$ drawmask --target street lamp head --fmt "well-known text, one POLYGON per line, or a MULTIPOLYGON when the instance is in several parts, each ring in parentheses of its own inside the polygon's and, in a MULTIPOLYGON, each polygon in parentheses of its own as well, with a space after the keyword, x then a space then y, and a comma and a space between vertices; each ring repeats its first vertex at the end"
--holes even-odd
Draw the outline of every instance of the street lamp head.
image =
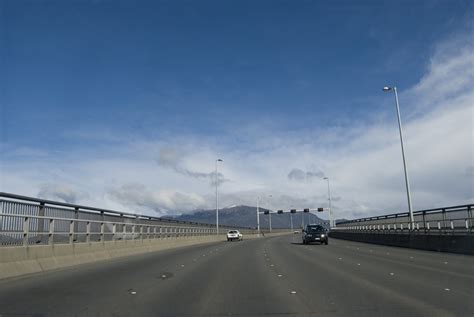
POLYGON ((326 180, 330 179, 327 177, 322 178, 325 180, 326 180))
POLYGON ((392 88, 388 86, 384 86, 383 89, 384 92, 388 92, 392 90, 392 88))
POLYGON ((220 159, 215 160, 218 162, 224 162, 222 161, 224 160, 220 159))

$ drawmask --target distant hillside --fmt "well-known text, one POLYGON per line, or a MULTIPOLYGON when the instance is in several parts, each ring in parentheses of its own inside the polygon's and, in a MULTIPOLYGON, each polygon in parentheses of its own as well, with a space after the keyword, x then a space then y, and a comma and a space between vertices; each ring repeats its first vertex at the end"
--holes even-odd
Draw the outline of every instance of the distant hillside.
MULTIPOLYGON (((233 226, 251 227, 254 228, 257 226, 256 213, 256 207, 246 206, 233 206, 227 208, 219 209, 219 224, 233 226)), ((173 218, 174 219, 186 221, 191 221, 215 224, 216 216, 216 210, 198 210, 193 213, 180 215, 173 218)), ((290 213, 286 213, 284 214, 272 214, 272 228, 290 228, 291 224, 290 213)), ((306 213, 304 216, 304 221, 305 225, 309 223, 320 223, 325 221, 313 214, 306 213)), ((293 224, 293 228, 300 228, 302 223, 301 214, 302 213, 292 214, 293 224)), ((260 225, 263 230, 269 228, 268 215, 260 214, 260 225)), ((261 213, 267 209, 260 208, 261 213)))

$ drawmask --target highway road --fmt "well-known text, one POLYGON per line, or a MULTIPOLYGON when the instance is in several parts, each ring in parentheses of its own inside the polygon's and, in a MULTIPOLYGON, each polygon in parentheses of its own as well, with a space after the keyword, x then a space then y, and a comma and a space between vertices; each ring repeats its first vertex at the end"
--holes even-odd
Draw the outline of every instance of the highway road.
POLYGON ((474 316, 474 257, 382 246, 332 239, 328 245, 302 245, 298 234, 237 242, 220 242, 165 251, 34 275, 0 281, 0 316, 211 316, 439 316, 474 316))

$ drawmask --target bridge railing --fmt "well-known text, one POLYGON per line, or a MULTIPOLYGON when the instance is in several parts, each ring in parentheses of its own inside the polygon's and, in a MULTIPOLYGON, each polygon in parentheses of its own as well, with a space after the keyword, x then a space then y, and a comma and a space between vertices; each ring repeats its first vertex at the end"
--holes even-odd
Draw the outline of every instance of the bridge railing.
MULTIPOLYGON (((202 223, 181 221, 122 212, 72 204, 58 202, 5 193, 0 193, 0 246, 8 246, 67 243, 71 244, 84 242, 147 239, 159 239, 186 236, 199 236, 216 234, 215 225, 202 223)), ((220 232, 229 229, 239 229, 243 234, 256 233, 253 228, 233 227, 222 225, 220 232)))
POLYGON ((408 212, 392 214, 374 217, 356 219, 337 223, 337 226, 331 230, 338 231, 342 231, 382 233, 410 233, 433 234, 472 234, 474 222, 473 213, 473 204, 465 205, 414 211, 414 222, 412 226, 408 212))

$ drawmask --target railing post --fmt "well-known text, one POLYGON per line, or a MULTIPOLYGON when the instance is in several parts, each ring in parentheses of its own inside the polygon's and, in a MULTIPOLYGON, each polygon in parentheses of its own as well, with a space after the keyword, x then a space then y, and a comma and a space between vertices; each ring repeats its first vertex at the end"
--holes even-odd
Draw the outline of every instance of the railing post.
POLYGON ((86 224, 86 242, 89 243, 90 243, 90 235, 91 227, 91 223, 88 221, 86 224))
POLYGON ((26 246, 28 245, 29 233, 29 221, 30 223, 29 217, 25 217, 23 223, 23 245, 26 246))
POLYGON ((468 224, 469 228, 468 229, 469 233, 472 233, 473 222, 472 217, 472 211, 471 206, 470 204, 467 208, 468 224))
POLYGON ((424 232, 426 233, 427 232, 426 223, 426 219, 425 214, 426 216, 426 211, 423 211, 422 215, 423 223, 424 232))
POLYGON ((72 240, 73 240, 72 242, 78 241, 77 240, 77 234, 79 231, 79 209, 77 206, 74 210, 74 219, 77 220, 73 222, 74 224, 72 240))
POLYGON ((75 225, 77 221, 71 220, 69 226, 69 244, 73 244, 74 240, 74 236, 75 230, 76 225, 75 225))
POLYGON ((443 207, 442 212, 443 228, 443 233, 446 233, 446 211, 443 207))
POLYGON ((112 240, 115 241, 116 239, 116 223, 113 223, 112 228, 112 240))
POLYGON ((105 226, 103 222, 101 222, 100 225, 100 236, 99 241, 104 242, 105 238, 104 240, 104 232, 105 234, 104 228, 105 226))
POLYGON ((44 235, 44 218, 41 217, 44 217, 45 215, 45 203, 43 202, 41 202, 39 208, 38 215, 40 218, 38 218, 37 225, 37 239, 36 243, 40 243, 43 241, 44 235))
POLYGON ((51 245, 55 242, 54 241, 55 221, 54 219, 50 219, 49 222, 49 227, 48 244, 51 245))
POLYGON ((135 224, 133 224, 132 227, 131 234, 132 238, 130 239, 135 240, 135 224))
POLYGON ((126 225, 127 227, 126 223, 123 223, 122 228, 122 232, 123 240, 126 240, 127 238, 127 236, 126 225))

